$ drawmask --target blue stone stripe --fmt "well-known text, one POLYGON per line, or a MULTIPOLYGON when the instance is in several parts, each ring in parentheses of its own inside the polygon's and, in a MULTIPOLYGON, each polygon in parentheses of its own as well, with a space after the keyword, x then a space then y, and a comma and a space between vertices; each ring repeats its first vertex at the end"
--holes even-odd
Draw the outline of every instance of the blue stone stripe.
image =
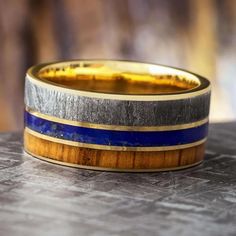
POLYGON ((105 145, 110 146, 140 147, 156 147, 171 146, 187 144, 196 142, 203 139, 207 136, 208 128, 208 123, 192 128, 178 130, 164 131, 127 131, 107 130, 75 126, 73 125, 64 124, 52 121, 37 117, 30 113, 25 110, 25 126, 32 130, 45 135, 66 140, 89 144, 105 145))

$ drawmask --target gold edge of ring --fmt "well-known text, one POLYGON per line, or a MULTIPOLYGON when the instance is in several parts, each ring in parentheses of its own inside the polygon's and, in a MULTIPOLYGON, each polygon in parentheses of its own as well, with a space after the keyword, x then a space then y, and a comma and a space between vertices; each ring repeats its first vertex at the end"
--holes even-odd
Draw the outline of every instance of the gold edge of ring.
POLYGON ((192 92, 179 94, 161 95, 144 95, 146 96, 140 95, 122 95, 116 94, 100 93, 85 91, 72 89, 64 87, 59 86, 45 81, 42 81, 38 79, 33 77, 27 73, 25 77, 35 84, 37 84, 43 87, 49 88, 50 90, 50 86, 54 90, 71 94, 73 94, 81 96, 93 98, 108 99, 114 100, 133 101, 162 101, 177 100, 189 98, 201 95, 206 93, 210 91, 211 90, 211 86, 209 83, 209 86, 201 90, 196 91, 192 92))
POLYGON ((64 162, 41 156, 38 155, 31 152, 27 150, 24 150, 24 153, 27 155, 31 157, 34 157, 40 160, 42 160, 51 163, 69 167, 85 169, 90 170, 102 171, 119 172, 159 172, 164 171, 179 170, 191 167, 196 166, 203 162, 203 160, 197 162, 189 165, 175 167, 167 168, 141 169, 125 169, 119 168, 121 169, 115 168, 110 168, 93 166, 81 165, 72 163, 64 162))
POLYGON ((130 126, 110 125, 98 124, 85 122, 73 121, 60 118, 48 115, 43 114, 35 111, 29 107, 25 107, 25 110, 29 113, 39 118, 42 118, 47 120, 64 124, 68 125, 72 125, 81 127, 99 129, 107 130, 126 131, 167 131, 185 129, 190 128, 197 127, 206 123, 209 121, 208 117, 207 117, 202 120, 196 122, 178 125, 160 126, 130 126))
POLYGON ((208 139, 206 138, 205 138, 196 142, 192 143, 185 144, 172 146, 156 147, 133 147, 117 146, 113 146, 103 145, 93 144, 83 143, 62 139, 61 139, 45 135, 32 130, 30 128, 26 127, 25 128, 25 132, 26 132, 36 137, 49 141, 66 145, 74 146, 77 147, 94 149, 112 151, 167 151, 188 148, 199 145, 203 143, 208 139))

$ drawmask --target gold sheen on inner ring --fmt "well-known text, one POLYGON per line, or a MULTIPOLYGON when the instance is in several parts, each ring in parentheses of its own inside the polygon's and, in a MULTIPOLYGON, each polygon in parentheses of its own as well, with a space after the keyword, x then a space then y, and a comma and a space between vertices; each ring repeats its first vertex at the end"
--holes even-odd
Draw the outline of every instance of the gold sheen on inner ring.
POLYGON ((205 118, 199 121, 198 121, 191 123, 177 125, 159 126, 131 126, 111 125, 97 124, 93 123, 74 121, 60 118, 44 114, 37 112, 30 108, 26 107, 25 110, 29 113, 39 118, 42 118, 51 121, 63 124, 77 126, 81 127, 99 129, 105 130, 130 131, 168 131, 186 129, 190 128, 197 127, 206 123, 209 121, 208 117, 205 118))
POLYGON ((86 97, 130 101, 160 101, 184 99, 201 95, 210 91, 210 82, 200 76, 194 74, 180 69, 152 64, 122 61, 90 60, 78 61, 72 61, 53 63, 48 63, 35 66, 30 68, 27 73, 27 78, 33 83, 50 89, 86 97))

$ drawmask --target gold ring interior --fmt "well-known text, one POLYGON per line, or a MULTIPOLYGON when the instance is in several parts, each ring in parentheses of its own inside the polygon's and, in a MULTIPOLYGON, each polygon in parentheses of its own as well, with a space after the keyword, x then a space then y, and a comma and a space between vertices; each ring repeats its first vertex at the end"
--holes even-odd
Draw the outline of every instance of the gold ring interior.
POLYGON ((41 67, 37 70, 34 71, 34 76, 41 80, 55 84, 64 87, 72 89, 93 92, 113 94, 134 95, 150 95, 173 94, 191 91, 200 86, 201 82, 197 76, 188 72, 173 68, 158 65, 134 62, 118 61, 91 61, 76 61, 52 63, 41 67))

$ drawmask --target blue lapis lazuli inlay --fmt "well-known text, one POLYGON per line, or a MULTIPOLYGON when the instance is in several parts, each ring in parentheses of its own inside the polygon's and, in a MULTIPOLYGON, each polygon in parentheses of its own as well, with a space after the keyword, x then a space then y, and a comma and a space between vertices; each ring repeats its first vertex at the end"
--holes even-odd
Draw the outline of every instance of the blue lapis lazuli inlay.
POLYGON ((32 130, 42 134, 61 139, 73 141, 82 143, 103 145, 114 146, 137 147, 145 147, 172 146, 193 143, 203 139, 207 136, 208 128, 208 123, 206 123, 197 127, 178 130, 166 131, 125 131, 109 130, 90 128, 58 123, 58 122, 51 121, 41 118, 35 116, 26 111, 25 114, 25 126, 32 130))

